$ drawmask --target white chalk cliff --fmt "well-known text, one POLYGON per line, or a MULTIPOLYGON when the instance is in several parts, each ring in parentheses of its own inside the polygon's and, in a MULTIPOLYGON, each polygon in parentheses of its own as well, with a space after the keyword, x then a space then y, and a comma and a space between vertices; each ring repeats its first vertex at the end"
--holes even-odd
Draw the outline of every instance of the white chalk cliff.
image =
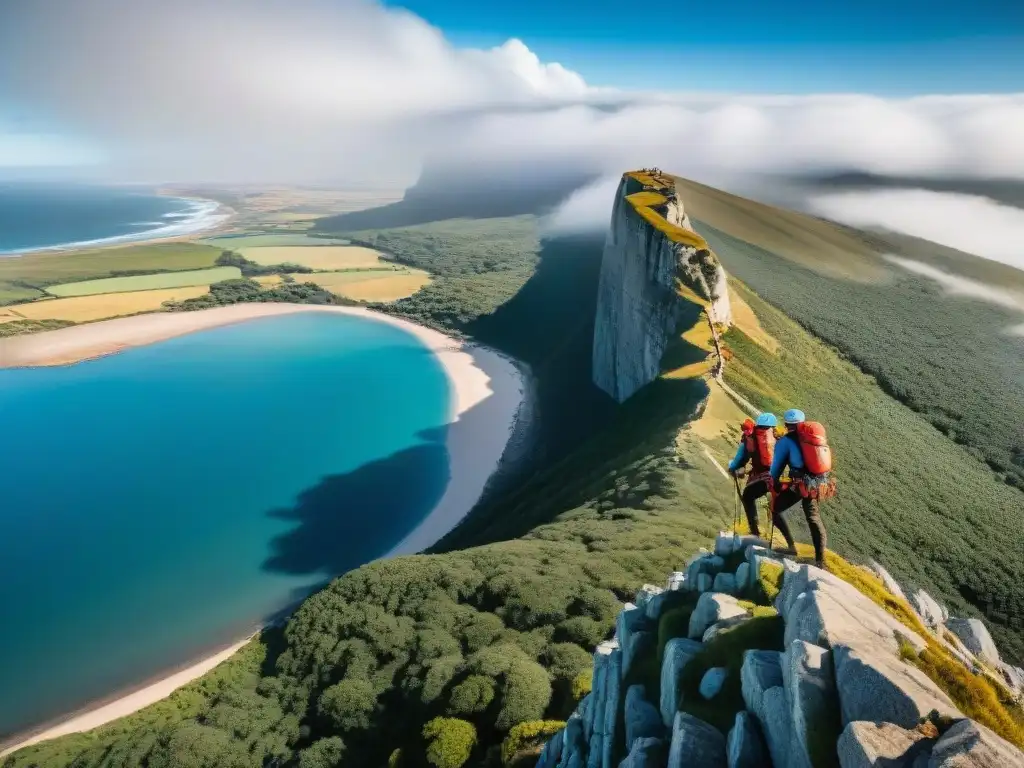
POLYGON ((678 325, 694 296, 699 300, 708 319, 719 329, 730 325, 731 319, 725 272, 702 238, 694 232, 670 178, 641 172, 625 174, 617 190, 600 272, 593 353, 593 381, 620 403, 658 376, 662 357, 671 338, 681 330, 678 325))

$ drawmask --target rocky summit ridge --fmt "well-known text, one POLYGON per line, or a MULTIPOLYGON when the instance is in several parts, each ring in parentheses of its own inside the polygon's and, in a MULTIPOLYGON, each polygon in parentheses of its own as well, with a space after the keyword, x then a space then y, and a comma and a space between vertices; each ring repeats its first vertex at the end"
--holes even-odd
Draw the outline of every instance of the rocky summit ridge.
POLYGON ((713 551, 701 550, 662 587, 645 584, 619 614, 614 638, 597 646, 590 690, 565 725, 543 748, 537 768, 756 768, 866 767, 965 768, 972 766, 1024 767, 1024 752, 995 730, 1021 743, 1024 671, 1003 663, 982 621, 954 618, 926 592, 916 592, 907 602, 899 585, 876 563, 872 573, 829 554, 829 571, 774 555, 763 540, 720 532, 713 551))

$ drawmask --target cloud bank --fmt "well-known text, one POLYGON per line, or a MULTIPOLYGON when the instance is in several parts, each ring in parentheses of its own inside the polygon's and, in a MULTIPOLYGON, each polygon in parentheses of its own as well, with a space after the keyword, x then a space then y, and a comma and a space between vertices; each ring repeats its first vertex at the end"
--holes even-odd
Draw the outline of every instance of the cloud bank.
MULTIPOLYGON (((0 4, 0 99, 45 116, 98 147, 109 160, 98 169, 112 178, 196 181, 249 181, 412 182, 422 166, 541 168, 550 165, 612 175, 628 166, 659 165, 712 183, 737 174, 845 170, 914 175, 951 175, 1024 179, 1024 95, 886 99, 856 95, 773 97, 632 93, 596 88, 559 64, 542 62, 519 40, 487 51, 451 46, 440 31, 410 13, 362 0, 38 0, 0 4)), ((679 91, 700 89, 699 75, 680 75, 679 91)))
POLYGON ((1024 210, 1000 204, 981 196, 908 189, 845 192, 818 196, 809 201, 810 208, 821 215, 857 227, 878 227, 931 240, 1024 270, 1024 210))

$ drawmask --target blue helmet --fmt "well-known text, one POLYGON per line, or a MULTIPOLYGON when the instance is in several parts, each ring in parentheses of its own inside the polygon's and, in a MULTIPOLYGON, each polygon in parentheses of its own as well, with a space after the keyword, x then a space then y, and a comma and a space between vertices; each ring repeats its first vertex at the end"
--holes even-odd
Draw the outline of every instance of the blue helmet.
POLYGON ((805 421, 805 415, 800 409, 788 409, 784 415, 784 422, 787 424, 798 424, 805 421))
POLYGON ((756 426, 767 427, 775 427, 777 424, 777 419, 775 415, 769 412, 765 412, 758 416, 756 422, 756 426))

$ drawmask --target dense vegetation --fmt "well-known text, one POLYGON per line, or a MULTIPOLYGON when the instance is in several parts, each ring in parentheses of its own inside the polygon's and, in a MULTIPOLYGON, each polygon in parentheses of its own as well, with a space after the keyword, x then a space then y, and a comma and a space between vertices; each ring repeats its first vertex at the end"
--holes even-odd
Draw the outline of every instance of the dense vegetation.
MULTIPOLYGON (((431 286, 388 310, 476 338, 527 361, 535 375, 542 429, 537 438, 541 463, 488 499, 431 554, 372 563, 340 577, 303 603, 283 629, 272 629, 216 671, 139 714, 97 730, 25 749, 3 762, 5 768, 40 766, 183 768, 206 766, 426 766, 495 765, 520 748, 524 734, 541 733, 546 720, 562 721, 585 690, 592 646, 610 634, 618 606, 646 581, 659 582, 733 517, 735 493, 685 427, 707 388, 700 380, 659 380, 617 409, 589 385, 590 344, 601 241, 583 238, 538 242, 534 219, 449 222, 362 235, 359 239, 440 277, 431 286), (499 258, 486 269, 480 255, 492 245, 499 258)), ((1019 662, 1024 655, 1020 632, 1024 575, 1017 529, 1020 495, 920 417, 885 395, 874 381, 753 294, 738 286, 768 331, 787 346, 775 357, 734 329, 725 339, 735 357, 726 369, 727 381, 763 407, 777 411, 796 403, 827 424, 837 457, 840 495, 823 509, 834 548, 856 558, 878 557, 901 579, 930 588, 960 611, 974 604, 991 619, 1004 655, 1019 662)), ((252 280, 218 288, 226 303, 254 299, 252 280)))
POLYGON ((275 274, 302 273, 313 273, 312 269, 304 265, 289 263, 266 265, 259 264, 246 258, 235 251, 225 250, 218 257, 214 263, 218 266, 231 266, 239 268, 243 277, 251 277, 275 274))
POLYGON ((351 305, 356 303, 337 296, 313 283, 284 282, 272 288, 266 289, 254 280, 245 278, 227 280, 212 284, 208 294, 178 302, 165 302, 165 307, 171 311, 189 311, 241 303, 283 302, 305 304, 342 304, 351 305))
MULTIPOLYGON (((1009 484, 1024 490, 1024 347, 1024 338, 1003 332, 1021 318, 986 301, 944 297, 942 289, 930 281, 896 269, 887 283, 864 284, 825 276, 710 227, 696 223, 732 275, 737 276, 775 306, 838 349, 861 368, 873 375, 884 391, 927 417, 936 427, 987 465, 1009 484)), ((1024 507, 1024 494, 1018 497, 1018 509, 1024 507)))
POLYGON ((16 320, 4 323, 0 323, 0 338, 29 333, 51 330, 74 325, 72 321, 47 319, 49 320, 16 320))

